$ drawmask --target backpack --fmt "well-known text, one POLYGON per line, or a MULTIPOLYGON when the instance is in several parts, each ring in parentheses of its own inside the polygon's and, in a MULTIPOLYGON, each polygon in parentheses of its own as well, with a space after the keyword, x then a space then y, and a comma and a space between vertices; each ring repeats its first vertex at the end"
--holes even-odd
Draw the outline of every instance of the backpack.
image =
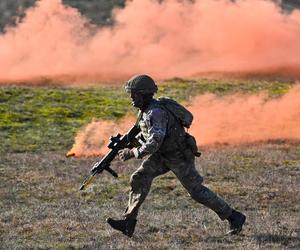
POLYGON ((176 119, 179 123, 181 125, 186 128, 189 128, 191 125, 193 120, 193 116, 191 112, 189 111, 183 106, 174 100, 167 97, 160 97, 162 98, 158 98, 158 100, 162 107, 164 108, 172 114, 176 119))
MULTIPOLYGON (((158 100, 162 108, 163 108, 172 115, 179 124, 179 125, 183 127, 188 128, 191 126, 193 120, 193 116, 191 112, 186 109, 185 107, 173 100, 167 97, 160 97, 162 98, 158 98, 158 100)), ((195 157, 200 157, 201 153, 198 150, 197 143, 195 137, 186 132, 184 134, 185 139, 185 143, 174 141, 182 151, 186 159, 190 159, 190 150, 195 157)))

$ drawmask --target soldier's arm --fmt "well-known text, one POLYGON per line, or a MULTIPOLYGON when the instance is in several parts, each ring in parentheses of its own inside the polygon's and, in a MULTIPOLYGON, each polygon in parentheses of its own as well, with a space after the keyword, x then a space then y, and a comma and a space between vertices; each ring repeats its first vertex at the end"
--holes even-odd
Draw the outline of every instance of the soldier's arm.
POLYGON ((146 120, 149 135, 147 140, 139 147, 133 150, 134 154, 136 158, 141 158, 145 156, 145 155, 152 154, 157 151, 160 147, 163 141, 167 131, 168 118, 167 113, 163 110, 159 108, 151 110, 150 112, 147 121, 146 120))

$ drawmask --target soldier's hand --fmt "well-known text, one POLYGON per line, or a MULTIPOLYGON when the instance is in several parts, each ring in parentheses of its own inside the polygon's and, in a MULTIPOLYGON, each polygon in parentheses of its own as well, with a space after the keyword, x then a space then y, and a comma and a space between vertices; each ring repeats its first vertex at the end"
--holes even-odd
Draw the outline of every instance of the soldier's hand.
POLYGON ((133 151, 127 148, 126 148, 122 150, 121 149, 118 153, 119 157, 122 161, 125 161, 134 157, 134 155, 133 151))

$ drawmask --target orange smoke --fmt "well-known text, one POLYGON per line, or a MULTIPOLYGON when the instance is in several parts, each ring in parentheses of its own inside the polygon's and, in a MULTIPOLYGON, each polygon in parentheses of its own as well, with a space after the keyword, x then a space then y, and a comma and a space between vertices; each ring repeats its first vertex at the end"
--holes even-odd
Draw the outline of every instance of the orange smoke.
POLYGON ((300 89, 299 85, 292 89, 286 94, 279 98, 267 100, 267 96, 263 94, 250 96, 243 96, 235 95, 222 98, 209 94, 197 97, 193 102, 189 109, 194 115, 194 121, 190 132, 195 135, 199 144, 203 145, 208 144, 222 143, 235 144, 276 139, 300 139, 300 89))
POLYGON ((163 1, 145 0, 136 0, 128 1, 124 9, 115 9, 113 17, 116 23, 113 27, 95 27, 75 9, 62 4, 62 0, 39 0, 35 6, 27 11, 24 19, 15 28, 7 28, 6 32, 0 35, 0 82, 19 82, 48 79, 66 81, 112 81, 126 78, 138 72, 147 72, 156 78, 185 77, 190 77, 209 72, 237 72, 279 74, 285 74, 300 77, 300 11, 296 10, 289 14, 284 14, 278 6, 273 1, 251 0, 239 0, 235 1, 225 0, 201 0, 189 1, 167 0, 163 1))
MULTIPOLYGON (((282 97, 274 99, 268 99, 266 94, 245 96, 247 95, 235 95, 223 97, 218 97, 211 94, 207 94, 196 97, 188 108, 194 114, 194 119, 193 124, 189 132, 195 136, 199 146, 219 143, 230 144, 237 144, 276 139, 285 139, 300 140, 300 85, 297 85, 282 97)), ((119 123, 124 125, 117 125, 110 122, 93 122, 81 131, 76 138, 75 144, 69 153, 73 153, 77 156, 99 155, 107 151, 103 144, 104 140, 108 142, 109 136, 118 132, 126 132, 130 126, 134 125, 135 119, 131 117, 119 123), (101 144, 104 147, 100 148, 101 144)))

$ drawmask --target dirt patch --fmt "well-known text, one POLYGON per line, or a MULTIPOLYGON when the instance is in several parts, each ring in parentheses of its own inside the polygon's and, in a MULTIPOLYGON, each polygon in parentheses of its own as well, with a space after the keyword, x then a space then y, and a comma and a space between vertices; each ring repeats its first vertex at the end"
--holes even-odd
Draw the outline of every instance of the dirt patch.
POLYGON ((202 156, 197 162, 197 168, 204 177, 206 185, 215 191, 234 207, 244 212, 247 216, 247 223, 241 236, 229 237, 224 236, 228 223, 220 221, 215 214, 191 199, 172 173, 157 178, 154 182, 150 193, 141 210, 135 236, 130 240, 119 233, 111 230, 105 222, 106 216, 119 217, 126 205, 130 174, 137 168, 140 162, 131 160, 127 163, 115 161, 111 167, 119 173, 120 179, 115 179, 106 173, 98 176, 94 185, 84 192, 79 192, 78 188, 95 159, 91 158, 78 159, 66 158, 63 153, 34 153, 2 154, 0 166, 1 177, 0 230, 1 247, 10 249, 14 248, 91 249, 214 249, 230 248, 235 249, 264 249, 268 248, 285 249, 299 249, 300 245, 299 211, 300 207, 299 201, 300 155, 300 145, 296 143, 272 143, 267 144, 247 145, 236 147, 223 146, 212 148, 204 148, 202 156))

